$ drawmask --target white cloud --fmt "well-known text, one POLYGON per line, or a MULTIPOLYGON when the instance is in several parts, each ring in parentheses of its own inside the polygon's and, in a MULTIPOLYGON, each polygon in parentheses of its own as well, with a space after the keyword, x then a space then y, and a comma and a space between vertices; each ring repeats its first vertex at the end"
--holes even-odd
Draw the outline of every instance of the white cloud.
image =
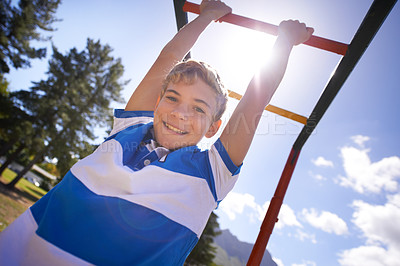
POLYGON ((313 176, 316 180, 321 180, 319 181, 327 180, 327 178, 319 174, 317 174, 313 176))
POLYGON ((281 207, 278 217, 278 222, 277 222, 275 227, 278 229, 282 229, 285 226, 291 226, 302 227, 302 226, 297 219, 295 214, 293 210, 286 204, 283 204, 281 207))
POLYGON ((359 247, 344 251, 339 254, 340 258, 339 261, 340 265, 347 266, 357 266, 361 265, 366 266, 399 266, 399 252, 396 250, 390 249, 392 250, 387 250, 381 247, 375 246, 361 246, 359 247))
MULTIPOLYGON (((219 209, 227 215, 230 220, 235 220, 237 215, 243 215, 246 208, 246 216, 250 217, 250 223, 255 219, 262 222, 264 218, 270 203, 269 201, 264 203, 262 206, 256 203, 254 196, 247 193, 241 194, 243 193, 230 192, 224 200, 220 203, 219 209)), ((278 216, 278 221, 275 226, 275 228, 280 229, 286 226, 293 226, 302 227, 302 226, 297 219, 295 213, 288 205, 284 204, 281 207, 280 212, 278 216)))
POLYGON ((295 264, 297 263, 292 264, 292 266, 316 266, 317 264, 313 261, 304 261, 300 264, 295 264))
POLYGON ((352 139, 354 143, 358 144, 361 148, 362 148, 366 147, 364 145, 365 142, 370 140, 370 137, 361 135, 355 135, 357 136, 352 136, 351 139, 352 139))
POLYGON ((309 234, 303 231, 298 229, 296 232, 295 237, 299 239, 300 241, 304 242, 305 240, 309 240, 314 244, 318 243, 317 242, 315 235, 316 234, 309 234))
POLYGON ((274 257, 272 258, 273 260, 277 265, 278 266, 284 266, 283 261, 280 259, 274 257))
POLYGON ((364 149, 362 150, 352 147, 343 147, 341 150, 341 154, 343 161, 343 166, 347 177, 339 176, 339 184, 345 187, 349 187, 360 193, 364 193, 368 192, 375 193, 379 193, 383 190, 390 192, 396 191, 398 187, 398 183, 396 181, 400 176, 400 157, 395 156, 384 158, 377 162, 373 163, 371 161, 368 154, 369 150, 364 149))
POLYGON ((400 227, 397 225, 400 220, 400 194, 395 195, 388 195, 386 205, 374 205, 358 200, 353 202, 353 208, 356 210, 353 214, 353 223, 360 229, 365 240, 365 245, 351 249, 342 251, 339 255, 339 261, 341 265, 385 265, 392 266, 399 265, 400 257, 400 227))
POLYGON ((337 215, 333 213, 327 211, 323 211, 319 214, 315 209, 311 208, 310 210, 304 209, 302 210, 302 214, 307 222, 314 227, 322 230, 329 233, 333 233, 337 235, 343 235, 348 233, 348 228, 346 222, 337 215))
POLYGON ((327 178, 319 174, 315 174, 311 171, 308 172, 311 177, 318 181, 323 181, 327 180, 327 178))
POLYGON ((235 220, 236 218, 236 214, 242 215, 245 208, 246 207, 250 208, 251 211, 256 213, 256 216, 259 217, 263 212, 262 208, 255 201, 255 197, 247 193, 243 194, 234 192, 230 192, 226 197, 220 204, 219 207, 222 211, 226 213, 230 220, 235 220))
POLYGON ((328 160, 321 156, 320 155, 317 159, 313 159, 312 161, 314 165, 324 167, 334 167, 334 165, 332 161, 328 160))
POLYGON ((389 246, 393 246, 400 250, 400 228, 399 224, 400 218, 400 194, 388 196, 388 202, 384 205, 373 205, 359 200, 352 202, 355 209, 353 216, 353 223, 360 228, 367 239, 367 244, 376 244, 374 243, 383 244, 389 246))

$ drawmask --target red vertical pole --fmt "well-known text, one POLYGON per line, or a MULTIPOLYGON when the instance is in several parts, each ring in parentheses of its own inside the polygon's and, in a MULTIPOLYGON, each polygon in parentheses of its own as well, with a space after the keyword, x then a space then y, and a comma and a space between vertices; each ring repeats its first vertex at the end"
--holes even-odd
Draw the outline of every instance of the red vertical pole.
POLYGON ((260 231, 248 261, 247 266, 260 265, 262 259, 268 242, 273 230, 275 224, 278 220, 278 215, 286 192, 292 175, 300 152, 300 150, 295 150, 293 147, 288 158, 280 179, 269 207, 261 226, 260 231))

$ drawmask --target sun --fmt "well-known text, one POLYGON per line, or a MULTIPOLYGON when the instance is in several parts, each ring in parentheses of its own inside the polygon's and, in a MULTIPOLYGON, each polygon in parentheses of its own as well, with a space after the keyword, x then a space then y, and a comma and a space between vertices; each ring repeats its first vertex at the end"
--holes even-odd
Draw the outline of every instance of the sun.
POLYGON ((226 45, 226 53, 232 57, 232 60, 227 62, 223 67, 223 71, 228 74, 225 75, 234 91, 243 95, 248 83, 261 66, 268 61, 276 37, 268 35, 264 33, 244 28, 237 28, 235 34, 231 35, 230 40, 227 41, 228 45, 226 45))

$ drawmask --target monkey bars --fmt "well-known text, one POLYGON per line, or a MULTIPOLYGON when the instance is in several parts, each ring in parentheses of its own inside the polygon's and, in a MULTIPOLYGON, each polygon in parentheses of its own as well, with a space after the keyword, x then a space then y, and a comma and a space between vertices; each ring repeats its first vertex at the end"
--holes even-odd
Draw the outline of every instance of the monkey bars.
MULTIPOLYGON (((278 35, 278 26, 273 25, 268 23, 257 20, 234 14, 229 14, 217 20, 220 22, 225 22, 240 26, 259 31, 276 36, 278 35)), ((347 48, 347 44, 345 44, 327 39, 312 35, 309 40, 303 43, 304 44, 328 51, 336 53, 341 55, 345 55, 347 48)), ((183 7, 183 11, 198 14, 200 14, 200 5, 196 4, 186 1, 183 7)))
MULTIPOLYGON (((277 36, 278 32, 278 26, 274 25, 261 21, 257 20, 234 14, 229 14, 219 19, 220 22, 225 22, 239 26, 245 27, 254 30, 260 31, 268 34, 277 36)), ((317 48, 336 53, 340 55, 345 55, 349 45, 343 43, 312 35, 308 41, 302 44, 305 44, 317 48)), ((306 125, 307 121, 307 117, 289 111, 272 105, 268 105, 265 109, 266 110, 295 121, 306 125)), ((200 5, 186 1, 183 5, 182 8, 184 12, 192 12, 190 13, 200 14, 200 5)), ((229 96, 238 100, 240 100, 242 96, 241 95, 231 91, 229 91, 229 96)), ((174 12, 177 12, 176 8, 174 12)), ((177 16, 177 22, 179 22, 177 16)))
MULTIPOLYGON (((307 140, 312 133, 348 77, 362 56, 397 1, 398 0, 374 0, 374 1, 349 45, 344 47, 339 43, 337 51, 334 47, 334 52, 344 55, 341 60, 310 115, 306 120, 306 122, 302 130, 293 145, 271 202, 266 215, 261 226, 260 231, 248 261, 247 266, 260 265, 263 256, 268 242, 278 216, 281 206, 297 161, 301 150, 307 140)), ((198 11, 193 9, 199 7, 187 2, 184 8, 184 0, 174 0, 176 19, 177 19, 178 29, 188 22, 187 15, 183 10, 194 12, 198 11)), ((232 14, 230 14, 220 19, 224 21, 246 27, 256 27, 257 30, 261 24, 257 21, 232 14)), ((336 48, 336 42, 317 37, 317 45, 311 45, 332 52, 332 48, 326 49, 333 42, 336 48)), ((297 114, 290 113, 283 115, 292 119, 297 114)), ((233 98, 240 98, 240 96, 233 94, 233 98)), ((274 34, 274 32, 268 32, 267 33, 274 34)), ((300 120, 304 122, 302 117, 300 120)), ((286 113, 280 110, 279 112, 286 113)), ((264 26, 267 28, 271 26, 264 26)))
MULTIPOLYGON (((292 120, 303 124, 306 125, 307 121, 307 117, 300 115, 273 105, 270 104, 266 106, 265 110, 266 110, 284 117, 288 118, 292 120)), ((229 90, 227 91, 229 92, 228 96, 235 99, 239 100, 243 97, 241 95, 233 91, 229 90)))

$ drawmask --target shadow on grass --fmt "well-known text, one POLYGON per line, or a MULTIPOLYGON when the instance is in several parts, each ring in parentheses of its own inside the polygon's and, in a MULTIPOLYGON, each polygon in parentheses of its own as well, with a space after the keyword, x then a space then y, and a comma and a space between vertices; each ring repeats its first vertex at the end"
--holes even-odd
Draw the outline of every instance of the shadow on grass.
MULTIPOLYGON (((7 187, 7 185, 0 181, 0 193, 4 194, 17 201, 24 201, 28 200, 32 202, 36 202, 39 198, 32 195, 25 191, 21 191, 21 190, 15 187, 11 188, 7 187)), ((42 194, 42 193, 35 191, 34 191, 30 189, 33 193, 38 194, 42 194)))

